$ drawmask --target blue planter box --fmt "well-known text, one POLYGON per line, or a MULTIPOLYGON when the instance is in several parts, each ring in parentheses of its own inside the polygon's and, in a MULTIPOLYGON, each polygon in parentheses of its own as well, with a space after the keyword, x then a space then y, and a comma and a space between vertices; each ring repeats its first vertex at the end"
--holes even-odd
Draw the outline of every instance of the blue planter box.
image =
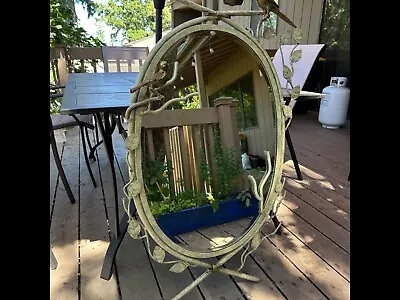
POLYGON ((254 217, 258 215, 258 207, 259 203, 257 199, 252 196, 249 207, 246 207, 244 203, 236 199, 236 198, 219 202, 219 206, 216 212, 214 213, 210 204, 199 207, 184 210, 159 216, 156 220, 159 226, 168 237, 176 242, 175 236, 196 230, 202 228, 218 225, 247 217, 254 217))

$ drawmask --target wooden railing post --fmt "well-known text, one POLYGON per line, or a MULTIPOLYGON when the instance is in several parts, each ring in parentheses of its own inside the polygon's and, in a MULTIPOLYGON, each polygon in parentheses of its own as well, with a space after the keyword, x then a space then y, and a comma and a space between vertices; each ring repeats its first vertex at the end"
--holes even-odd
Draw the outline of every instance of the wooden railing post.
MULTIPOLYGON (((240 149, 240 142, 238 126, 237 127, 236 107, 238 102, 239 101, 231 97, 220 97, 215 100, 214 103, 217 109, 218 116, 219 120, 219 126, 220 130, 221 142, 222 146, 228 149, 234 150, 238 156, 241 154, 240 149)), ((232 192, 240 192, 243 188, 243 179, 240 175, 234 185, 232 192)), ((238 164, 240 160, 239 158, 238 164)))
POLYGON ((240 155, 240 144, 239 135, 236 116, 236 107, 238 100, 231 97, 220 97, 214 101, 215 106, 217 110, 219 121, 219 125, 221 137, 221 142, 224 147, 237 151, 240 155))
POLYGON ((67 63, 66 50, 64 46, 60 45, 56 45, 54 48, 55 52, 55 56, 57 60, 57 70, 58 80, 57 84, 61 86, 65 86, 67 81, 67 63))

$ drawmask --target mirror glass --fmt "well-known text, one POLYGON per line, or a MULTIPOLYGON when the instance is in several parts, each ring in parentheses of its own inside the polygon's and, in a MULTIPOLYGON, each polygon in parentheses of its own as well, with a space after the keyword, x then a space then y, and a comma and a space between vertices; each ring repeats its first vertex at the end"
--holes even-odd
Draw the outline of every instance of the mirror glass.
MULTIPOLYGON (((149 207, 159 226, 167 236, 176 243, 191 250, 205 252, 219 249, 228 245, 244 234, 258 215, 259 203, 252 194, 247 175, 252 174, 258 183, 264 174, 267 165, 265 151, 269 151, 272 167, 276 149, 276 119, 272 93, 264 71, 260 69, 260 61, 251 49, 243 44, 236 36, 227 33, 202 31, 194 33, 183 38, 167 51, 157 63, 157 68, 166 73, 165 79, 158 83, 159 89, 153 86, 151 90, 152 95, 163 94, 164 100, 152 103, 152 110, 159 108, 170 99, 180 97, 186 100, 173 103, 165 110, 157 114, 144 114, 142 121, 142 163, 143 177, 149 207)), ((264 187, 264 193, 268 192, 273 176, 273 172, 264 187)))

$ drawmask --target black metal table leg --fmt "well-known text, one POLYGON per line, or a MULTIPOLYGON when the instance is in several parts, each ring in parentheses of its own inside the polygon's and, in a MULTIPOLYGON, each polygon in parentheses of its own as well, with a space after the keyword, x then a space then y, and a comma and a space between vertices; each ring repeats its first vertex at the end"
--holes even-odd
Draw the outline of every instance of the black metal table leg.
MULTIPOLYGON (((122 218, 119 226, 119 230, 120 234, 115 238, 111 239, 111 240, 104 258, 103 265, 101 272, 100 277, 101 278, 105 280, 110 280, 115 262, 116 255, 122 242, 127 231, 129 218, 127 214, 125 213, 122 218)), ((130 212, 135 213, 135 208, 130 212)))
POLYGON ((98 127, 99 127, 106 150, 111 170, 112 176, 113 185, 114 193, 115 215, 115 237, 119 237, 120 234, 119 229, 119 221, 118 200, 118 193, 116 175, 114 164, 114 155, 112 139, 112 134, 115 127, 115 122, 110 123, 109 113, 103 113, 103 121, 100 113, 96 113, 95 115, 98 127))
POLYGON ((303 180, 302 176, 297 159, 297 158, 293 145, 290 135, 289 131, 290 130, 286 129, 285 136, 288 146, 291 156, 293 161, 297 176, 299 180, 303 180))
MULTIPOLYGON (((53 129, 51 124, 50 131, 50 142, 54 158, 59 174, 60 177, 64 185, 64 187, 68 196, 70 200, 71 204, 73 204, 76 202, 70 186, 66 177, 62 164, 57 148, 56 142, 53 129)), ((51 123, 51 118, 50 121, 51 123)))
POLYGON ((93 159, 95 162, 96 158, 95 160, 95 156, 94 154, 96 150, 98 147, 99 146, 103 143, 103 140, 102 140, 98 142, 91 148, 89 155, 89 158, 93 159))
POLYGON ((116 124, 118 128, 118 130, 120 134, 123 138, 125 141, 127 137, 127 133, 122 124, 121 118, 121 114, 118 113, 117 115, 114 115, 114 119, 116 124))

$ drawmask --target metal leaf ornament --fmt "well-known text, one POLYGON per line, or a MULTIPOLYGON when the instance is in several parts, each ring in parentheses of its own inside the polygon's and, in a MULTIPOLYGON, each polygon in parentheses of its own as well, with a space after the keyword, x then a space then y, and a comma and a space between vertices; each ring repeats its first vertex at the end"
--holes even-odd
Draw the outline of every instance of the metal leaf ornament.
POLYGON ((257 232, 251 241, 251 247, 253 250, 257 249, 261 242, 261 236, 260 232, 257 232))
POLYGON ((300 85, 296 85, 292 90, 291 99, 295 100, 296 99, 300 96, 301 88, 300 90, 300 85))
POLYGON ((154 260, 160 263, 164 262, 165 256, 166 255, 164 250, 159 246, 155 246, 155 247, 153 251, 153 256, 154 260))
POLYGON ((283 108, 283 113, 286 118, 292 118, 292 108, 286 105, 284 105, 283 108))
POLYGON ((287 66, 285 64, 283 67, 283 77, 287 80, 291 80, 293 74, 291 69, 287 66))
POLYGON ((139 236, 141 229, 140 225, 138 221, 132 218, 128 222, 128 229, 127 229, 129 234, 130 234, 133 239, 137 239, 139 236))
POLYGON ((175 263, 169 270, 172 272, 176 273, 180 273, 184 271, 188 266, 188 264, 184 262, 177 262, 179 263, 175 263))
POLYGON ((300 49, 298 50, 296 50, 291 53, 290 58, 291 63, 295 63, 299 61, 301 59, 302 55, 302 50, 300 49))
POLYGON ((132 151, 136 149, 137 148, 139 144, 140 138, 139 134, 135 133, 127 137, 126 142, 126 147, 128 151, 132 151))
POLYGON ((130 197, 134 197, 138 195, 140 192, 143 186, 141 181, 139 180, 135 180, 130 183, 128 187, 128 192, 130 197))
POLYGON ((290 32, 286 31, 285 32, 281 34, 280 39, 280 43, 283 44, 288 44, 290 41, 290 32))
POLYGON ((293 30, 292 36, 292 40, 296 43, 300 43, 302 39, 303 35, 302 29, 301 28, 297 28, 293 30))

